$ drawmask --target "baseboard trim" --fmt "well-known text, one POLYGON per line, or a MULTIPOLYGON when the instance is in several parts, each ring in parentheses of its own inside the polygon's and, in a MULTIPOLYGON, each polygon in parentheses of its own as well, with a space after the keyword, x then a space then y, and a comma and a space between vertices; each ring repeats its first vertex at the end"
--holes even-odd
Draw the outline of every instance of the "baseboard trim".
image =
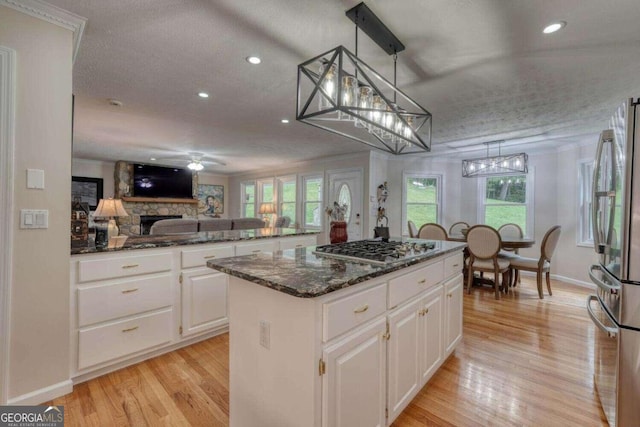
MULTIPOLYGON (((551 274, 550 277, 555 280, 557 280, 571 284, 583 287, 590 289, 595 289, 596 287, 594 283, 588 282, 583 281, 555 274, 551 274)), ((526 271, 520 271, 520 274, 523 276, 535 277, 537 273, 526 271)))
POLYGON ((8 400, 7 405, 38 405, 44 402, 52 400, 55 398, 71 393, 73 390, 73 384, 71 379, 55 384, 8 400))

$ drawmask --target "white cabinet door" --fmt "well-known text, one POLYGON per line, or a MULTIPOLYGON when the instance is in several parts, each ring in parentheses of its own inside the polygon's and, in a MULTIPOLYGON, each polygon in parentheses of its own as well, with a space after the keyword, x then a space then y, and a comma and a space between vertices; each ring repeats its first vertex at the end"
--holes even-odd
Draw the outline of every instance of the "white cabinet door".
POLYGON ((282 250, 301 248, 309 246, 313 246, 317 244, 317 239, 316 234, 312 236, 292 237, 287 237, 279 239, 279 249, 282 250))
POLYGON ((248 243, 243 242, 236 245, 235 251, 235 255, 238 256, 257 254, 264 252, 272 252, 276 250, 278 246, 277 245, 278 243, 276 239, 271 239, 267 238, 259 241, 252 241, 248 243))
POLYGON ((421 299, 421 307, 419 311, 420 319, 420 356, 419 368, 420 376, 420 386, 422 387, 430 378, 440 365, 444 356, 443 347, 443 288, 439 286, 421 299))
POLYGON ((326 367, 322 387, 322 426, 327 427, 382 427, 386 425, 385 410, 386 384, 386 340, 384 336, 386 329, 386 320, 384 317, 350 335, 323 350, 323 357, 326 367))
POLYGON ((182 336, 184 337, 207 331, 218 327, 222 327, 228 324, 227 303, 228 275, 206 268, 182 274, 182 336))
POLYGON ((445 282, 445 314, 446 318, 445 325, 445 337, 446 341, 445 356, 449 355, 462 338, 463 304, 463 276, 461 274, 445 282))
POLYGON ((423 300, 419 299, 402 307, 389 315, 389 326, 390 336, 387 347, 388 355, 388 399, 389 421, 393 420, 398 416, 420 389, 419 378, 419 353, 421 346, 420 328, 419 324, 422 319, 419 315, 423 300))

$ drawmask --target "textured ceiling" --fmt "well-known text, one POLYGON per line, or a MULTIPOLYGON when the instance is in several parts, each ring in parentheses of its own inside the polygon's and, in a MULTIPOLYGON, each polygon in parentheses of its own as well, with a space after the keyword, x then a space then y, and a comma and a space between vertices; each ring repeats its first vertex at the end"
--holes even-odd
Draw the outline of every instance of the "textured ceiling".
MULTIPOLYGON (((206 171, 225 174, 261 168, 273 168, 290 162, 366 150, 366 146, 295 121, 297 64, 340 44, 354 50, 354 25, 343 13, 359 1, 315 0, 49 0, 53 4, 88 19, 74 68, 75 117, 74 154, 78 158, 148 162, 150 157, 158 157, 158 162, 180 164, 163 158, 176 158, 193 151, 203 152, 227 165, 208 165, 206 171), (256 54, 264 60, 260 66, 249 65, 244 57, 256 54), (108 104, 110 97, 124 103, 120 108, 108 104), (208 99, 197 98, 199 90, 211 93, 208 99), (280 124, 281 118, 290 118, 291 124, 280 124)), ((484 148, 482 142, 505 138, 504 148, 511 146, 533 150, 578 142, 603 128, 616 105, 627 97, 640 96, 640 0, 561 0, 372 0, 365 2, 407 47, 398 57, 397 86, 433 114, 433 151, 426 156, 460 156, 484 148), (557 34, 543 35, 542 27, 560 19, 569 24, 557 34)), ((359 56, 388 79, 393 79, 392 59, 364 35, 360 35, 359 56)))

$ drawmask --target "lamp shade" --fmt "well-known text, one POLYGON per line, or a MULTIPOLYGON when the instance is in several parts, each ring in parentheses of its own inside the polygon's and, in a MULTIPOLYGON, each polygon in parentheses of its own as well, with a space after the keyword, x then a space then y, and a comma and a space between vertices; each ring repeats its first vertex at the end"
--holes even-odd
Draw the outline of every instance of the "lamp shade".
POLYGON ((99 217, 106 218, 128 216, 128 214, 124 208, 121 199, 116 199, 111 198, 107 199, 101 199, 98 205, 94 214, 94 217, 99 217))
POLYGON ((259 213, 262 214, 271 214, 275 213, 275 208, 273 203, 261 203, 260 207, 259 208, 259 213))

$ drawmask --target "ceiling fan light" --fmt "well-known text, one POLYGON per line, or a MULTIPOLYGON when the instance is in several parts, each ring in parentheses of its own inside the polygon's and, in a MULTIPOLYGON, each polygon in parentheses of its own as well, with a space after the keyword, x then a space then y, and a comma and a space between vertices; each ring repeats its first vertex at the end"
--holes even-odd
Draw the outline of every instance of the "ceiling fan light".
POLYGON ((204 169, 204 166, 198 161, 192 161, 186 166, 191 170, 200 171, 204 169))

